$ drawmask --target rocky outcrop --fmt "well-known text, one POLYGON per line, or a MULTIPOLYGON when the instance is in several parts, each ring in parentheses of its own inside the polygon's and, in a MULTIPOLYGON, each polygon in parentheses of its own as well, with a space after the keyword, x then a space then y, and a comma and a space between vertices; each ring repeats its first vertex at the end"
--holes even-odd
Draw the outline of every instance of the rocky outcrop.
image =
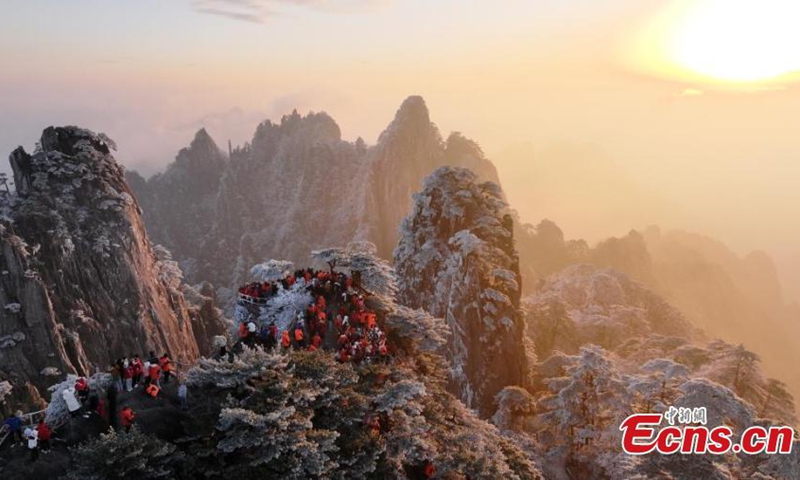
POLYGON ((414 196, 415 203, 411 214, 402 224, 399 245, 395 251, 395 263, 400 287, 399 302, 414 308, 423 308, 433 315, 444 318, 452 330, 453 336, 447 347, 447 357, 451 361, 453 388, 463 401, 486 417, 494 414, 494 397, 506 386, 527 384, 528 362, 525 344, 525 322, 520 307, 521 279, 513 235, 513 222, 499 186, 490 182, 479 183, 475 174, 466 169, 443 167, 434 172, 425 182, 424 189, 414 196))
POLYGON ((188 311, 192 323, 192 327, 201 356, 209 356, 213 353, 212 342, 215 336, 225 336, 228 332, 228 325, 221 311, 217 306, 216 293, 213 286, 208 281, 194 287, 183 285, 183 294, 189 306, 188 311))
POLYGON ((29 388, 16 399, 20 401, 37 401, 35 392, 53 383, 53 379, 44 377, 40 372, 89 374, 108 365, 115 358, 148 351, 169 352, 178 362, 189 362, 200 354, 187 305, 181 293, 162 272, 162 266, 145 232, 140 209, 124 179, 123 171, 112 156, 113 142, 108 138, 77 127, 50 127, 44 131, 39 145, 32 155, 19 148, 13 152, 10 159, 18 194, 10 201, 10 221, 2 233, 3 266, 2 289, 6 307, 0 311, 0 336, 11 335, 12 344, 0 350, 0 364, 17 392, 29 388))

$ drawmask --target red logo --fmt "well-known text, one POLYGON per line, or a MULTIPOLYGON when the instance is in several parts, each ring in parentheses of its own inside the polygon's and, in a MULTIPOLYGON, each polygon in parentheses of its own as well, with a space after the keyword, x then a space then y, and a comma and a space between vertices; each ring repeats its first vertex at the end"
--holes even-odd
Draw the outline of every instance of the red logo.
POLYGON ((633 414, 626 418, 619 427, 622 432, 622 448, 625 453, 632 455, 644 455, 656 452, 666 455, 677 454, 711 454, 720 455, 730 452, 754 455, 761 454, 791 454, 794 435, 793 428, 786 426, 775 426, 769 427, 753 426, 746 429, 737 441, 731 427, 721 426, 709 428, 704 425, 667 425, 662 428, 661 423, 668 414, 633 414))

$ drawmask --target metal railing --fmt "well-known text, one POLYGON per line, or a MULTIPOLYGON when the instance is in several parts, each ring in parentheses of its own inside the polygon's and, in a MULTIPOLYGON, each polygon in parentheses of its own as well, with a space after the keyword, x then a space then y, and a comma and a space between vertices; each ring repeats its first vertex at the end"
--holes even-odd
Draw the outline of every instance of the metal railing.
POLYGON ((242 302, 254 305, 261 305, 266 304, 270 297, 253 297, 239 292, 238 296, 238 300, 242 302))

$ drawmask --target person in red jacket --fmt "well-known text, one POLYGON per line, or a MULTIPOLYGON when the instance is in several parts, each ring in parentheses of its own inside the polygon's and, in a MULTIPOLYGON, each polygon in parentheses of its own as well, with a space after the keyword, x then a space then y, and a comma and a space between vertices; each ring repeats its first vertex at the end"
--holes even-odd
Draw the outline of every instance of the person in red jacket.
POLYGON ((289 332, 288 330, 284 330, 282 333, 281 345, 284 349, 288 350, 291 346, 291 342, 289 332))
POLYGON ((349 361, 349 354, 348 349, 345 345, 344 347, 340 348, 339 352, 338 359, 340 363, 345 363, 349 361))
POLYGON ((435 467, 433 463, 429 461, 426 461, 424 466, 423 471, 425 478, 431 478, 435 475, 436 471, 435 467))
POLYGON ((278 329, 273 320, 270 324, 268 328, 268 335, 266 343, 269 348, 273 348, 277 345, 278 341, 278 329))
POLYGON ((135 388, 138 384, 140 379, 143 372, 143 365, 139 355, 133 355, 132 358, 131 364, 133 376, 132 379, 132 386, 135 388))
POLYGON ((135 417, 134 413, 130 406, 126 406, 121 412, 121 426, 126 430, 124 431, 129 432, 131 427, 133 424, 135 417))
POLYGON ((78 394, 78 397, 82 404, 86 403, 89 395, 89 386, 87 380, 83 377, 79 377, 75 384, 75 389, 78 394))
POLYGON ((313 336, 312 341, 312 345, 316 348, 314 349, 319 349, 321 346, 322 342, 322 338, 318 333, 313 336))
POLYGON ((105 404, 105 400, 101 399, 99 399, 95 411, 99 416, 105 420, 107 420, 105 404))
POLYGON ((37 427, 39 447, 44 453, 49 453, 50 449, 51 430, 42 418, 37 427))

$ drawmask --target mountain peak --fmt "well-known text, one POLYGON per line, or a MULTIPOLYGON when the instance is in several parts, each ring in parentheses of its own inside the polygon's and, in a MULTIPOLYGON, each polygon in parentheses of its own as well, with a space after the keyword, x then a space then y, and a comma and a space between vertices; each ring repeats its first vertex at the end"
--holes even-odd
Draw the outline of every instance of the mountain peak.
POLYGON ((199 143, 207 143, 209 142, 214 143, 214 141, 210 135, 205 128, 206 127, 201 127, 195 134, 192 144, 199 143))
POLYGON ((423 97, 418 95, 412 95, 405 99, 397 111, 395 118, 395 120, 410 119, 417 119, 421 122, 430 123, 429 111, 423 97))
POLYGON ((176 158, 176 165, 180 165, 189 170, 204 172, 209 171, 218 175, 224 166, 225 160, 222 152, 205 128, 201 128, 196 133, 189 147, 181 150, 176 158))
POLYGON ((34 192, 54 191, 54 189, 71 191, 79 187, 85 181, 108 179, 113 185, 122 175, 122 170, 110 153, 117 145, 104 134, 73 126, 51 127, 44 129, 35 153, 30 155, 21 147, 13 151, 9 158, 18 195, 25 196, 34 192))

